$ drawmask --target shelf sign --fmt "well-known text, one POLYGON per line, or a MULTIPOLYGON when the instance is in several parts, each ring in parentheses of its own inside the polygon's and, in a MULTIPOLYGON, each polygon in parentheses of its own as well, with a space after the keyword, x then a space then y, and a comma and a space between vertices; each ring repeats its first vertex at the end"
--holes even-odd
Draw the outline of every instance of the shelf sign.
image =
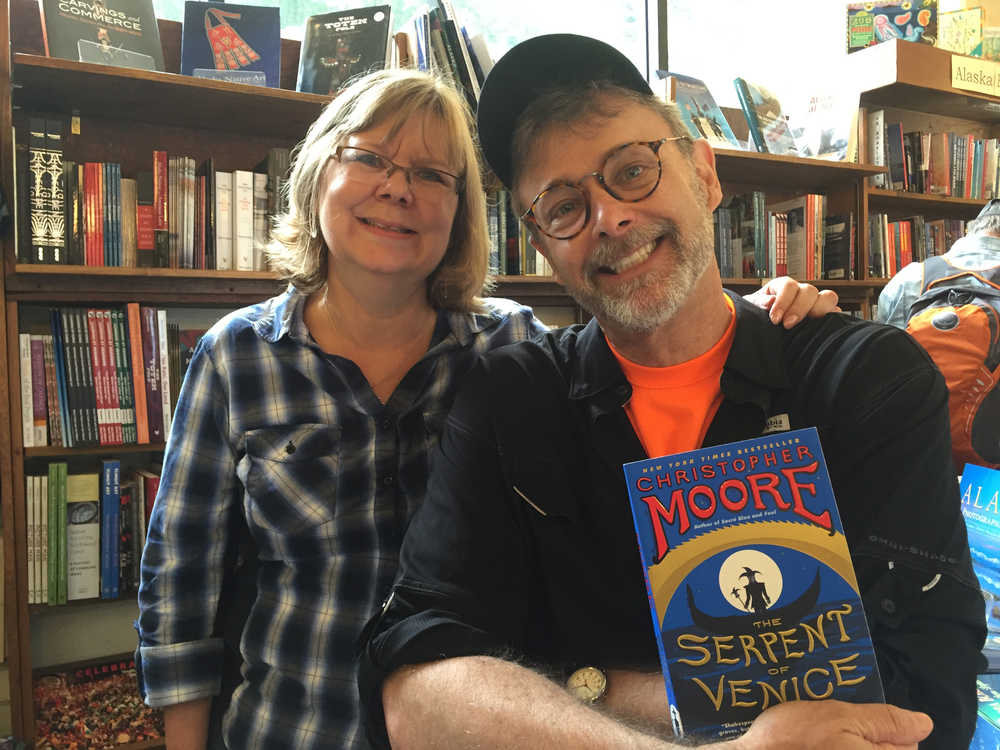
POLYGON ((987 60, 957 55, 953 55, 951 59, 952 71, 952 88, 976 92, 1000 97, 1000 63, 987 60))

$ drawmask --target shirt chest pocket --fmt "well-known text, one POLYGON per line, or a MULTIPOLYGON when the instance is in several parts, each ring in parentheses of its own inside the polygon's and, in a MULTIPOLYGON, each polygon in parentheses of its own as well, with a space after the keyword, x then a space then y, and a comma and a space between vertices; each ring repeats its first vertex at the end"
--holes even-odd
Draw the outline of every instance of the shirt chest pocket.
POLYGON ((308 424, 249 431, 246 437, 245 507, 249 526, 256 539, 261 557, 289 560, 330 555, 335 543, 335 523, 341 463, 339 429, 328 425, 308 424))

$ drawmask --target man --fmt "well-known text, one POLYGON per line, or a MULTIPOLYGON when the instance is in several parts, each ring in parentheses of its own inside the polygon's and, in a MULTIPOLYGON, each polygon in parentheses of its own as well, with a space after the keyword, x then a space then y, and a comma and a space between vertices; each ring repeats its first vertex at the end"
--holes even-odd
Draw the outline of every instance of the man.
MULTIPOLYGON (((756 436, 769 426, 781 428, 818 427, 862 589, 888 700, 932 714, 936 728, 924 747, 956 749, 968 743, 975 720, 975 675, 984 636, 983 608, 971 569, 954 477, 948 468, 947 397, 941 377, 911 339, 892 329, 831 315, 787 331, 770 326, 767 315, 724 293, 713 255, 711 215, 722 198, 711 149, 704 141, 690 142, 673 109, 657 102, 640 74, 620 53, 595 39, 555 34, 522 42, 497 63, 483 89, 477 118, 488 164, 512 191, 537 246, 571 294, 594 314, 593 321, 485 356, 452 410, 437 453, 425 504, 408 527, 397 584, 371 628, 359 678, 372 741, 379 747, 666 748, 666 702, 622 470, 624 462, 756 436), (567 678, 595 704, 583 705, 562 688, 567 678)), ((928 717, 889 706, 824 702, 783 704, 762 714, 747 733, 727 748, 912 748, 932 730, 928 717)))
MULTIPOLYGON (((966 236, 956 241, 943 257, 954 268, 953 273, 968 271, 991 273, 1000 267, 1000 199, 994 198, 988 202, 975 219, 968 224, 966 236)), ((910 307, 923 292, 924 263, 911 263, 899 271, 889 282, 879 296, 876 320, 905 329, 908 320, 910 307)), ((968 284, 975 286, 979 282, 974 277, 968 279, 968 284)))

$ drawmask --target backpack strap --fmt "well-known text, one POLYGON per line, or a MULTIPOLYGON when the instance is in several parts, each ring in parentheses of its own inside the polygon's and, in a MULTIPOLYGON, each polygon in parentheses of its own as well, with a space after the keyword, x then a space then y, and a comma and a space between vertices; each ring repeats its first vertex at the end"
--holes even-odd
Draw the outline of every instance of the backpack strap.
POLYGON ((943 256, 931 256, 924 261, 922 265, 923 277, 921 294, 931 288, 962 277, 973 277, 988 286, 1000 289, 1000 264, 980 270, 963 269, 956 266, 947 261, 943 256))

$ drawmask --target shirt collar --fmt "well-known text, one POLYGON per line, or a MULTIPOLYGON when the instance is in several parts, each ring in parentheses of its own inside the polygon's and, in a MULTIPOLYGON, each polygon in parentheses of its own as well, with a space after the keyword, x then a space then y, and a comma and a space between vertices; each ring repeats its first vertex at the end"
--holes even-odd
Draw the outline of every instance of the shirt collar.
MULTIPOLYGON (((304 320, 304 306, 308 296, 290 284, 283 293, 256 306, 259 310, 259 316, 254 322, 254 329, 261 338, 270 343, 274 343, 286 336, 300 343, 308 343, 311 339, 304 320)), ((442 313, 446 319, 448 326, 459 346, 467 346, 476 335, 498 325, 503 318, 503 311, 487 303, 483 312, 471 313, 449 311, 442 313)))
MULTIPOLYGON (((783 345, 784 329, 771 323, 766 311, 726 290, 733 302, 736 316, 736 328, 733 344, 725 365, 722 387, 727 397, 740 396, 743 388, 762 387, 769 390, 787 388, 789 383, 783 360, 783 345)), ((577 335, 576 354, 571 366, 570 397, 574 399, 589 398, 612 388, 622 396, 621 404, 628 400, 631 389, 596 320, 592 319, 577 335)), ((758 400, 750 396, 749 400, 758 400)))

